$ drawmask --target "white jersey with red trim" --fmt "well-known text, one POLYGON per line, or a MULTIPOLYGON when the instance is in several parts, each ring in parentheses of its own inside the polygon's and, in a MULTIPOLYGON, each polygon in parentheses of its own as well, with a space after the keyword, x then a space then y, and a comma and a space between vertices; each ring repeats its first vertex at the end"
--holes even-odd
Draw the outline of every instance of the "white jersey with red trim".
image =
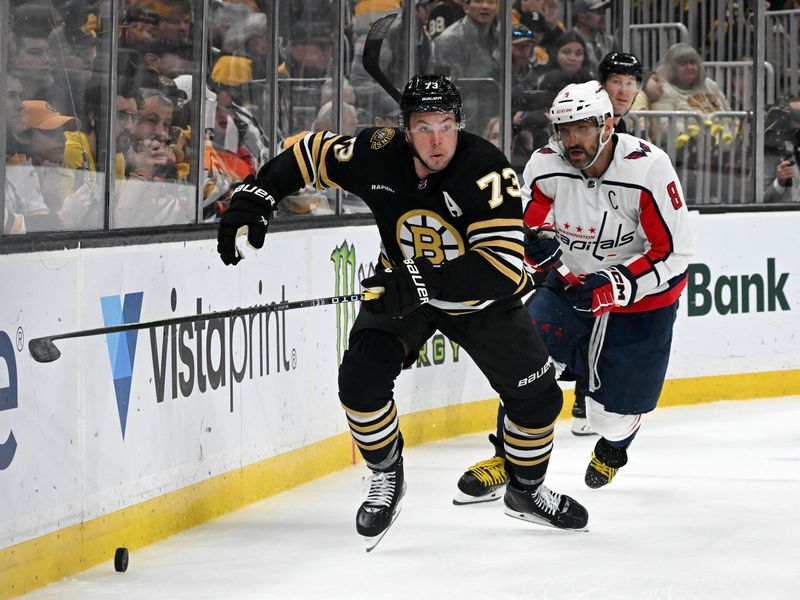
POLYGON ((553 146, 546 146, 534 152, 524 170, 523 202, 525 223, 532 229, 548 222, 556 228, 563 252, 562 262, 576 274, 589 273, 618 264, 624 264, 636 278, 637 291, 635 304, 626 308, 618 307, 614 311, 623 312, 649 310, 672 304, 686 285, 686 269, 695 250, 681 183, 667 154, 647 141, 627 134, 615 134, 612 162, 603 175, 596 179, 588 179, 560 155, 553 146))

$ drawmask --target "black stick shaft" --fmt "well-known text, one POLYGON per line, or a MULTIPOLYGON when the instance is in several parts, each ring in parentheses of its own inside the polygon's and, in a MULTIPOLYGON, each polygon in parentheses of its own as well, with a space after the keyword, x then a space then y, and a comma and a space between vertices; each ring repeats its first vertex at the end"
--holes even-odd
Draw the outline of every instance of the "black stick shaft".
POLYGON ((152 321, 119 325, 92 329, 82 330, 40 338, 41 339, 55 340, 100 335, 154 327, 167 326, 214 319, 242 316, 254 314, 283 311, 309 307, 339 304, 365 300, 365 294, 357 294, 328 297, 290 302, 274 303, 243 308, 184 316, 152 321))

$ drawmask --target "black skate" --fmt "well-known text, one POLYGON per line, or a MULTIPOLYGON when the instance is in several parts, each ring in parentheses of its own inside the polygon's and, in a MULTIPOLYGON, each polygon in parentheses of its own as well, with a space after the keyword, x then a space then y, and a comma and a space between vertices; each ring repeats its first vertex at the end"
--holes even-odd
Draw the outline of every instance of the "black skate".
POLYGON ((357 512, 356 523, 357 532, 364 537, 367 552, 371 551, 379 542, 388 530, 400 512, 402 505, 402 499, 406 491, 406 485, 404 480, 403 461, 402 457, 390 468, 383 471, 373 470, 371 475, 364 478, 365 482, 369 484, 367 498, 362 504, 357 512))
POLYGON ((489 459, 481 461, 470 467, 461 477, 458 482, 458 491, 453 500, 453 504, 460 505, 491 501, 498 499, 502 495, 503 489, 508 481, 508 477, 505 464, 503 443, 494 435, 490 434, 489 439, 496 449, 496 455, 489 459))
POLYGON ((584 396, 576 394, 575 400, 573 405, 572 412, 573 419, 571 427, 572 434, 578 436, 590 436, 595 434, 588 423, 588 420, 586 416, 586 402, 584 396))
POLYGON ((585 476, 585 482, 588 487, 595 489, 603 487, 611 482, 619 469, 627 463, 627 453, 626 449, 612 446, 602 437, 597 443, 593 452, 591 461, 587 468, 585 476))
POLYGON ((588 513, 586 509, 571 497, 553 492, 543 484, 534 490, 521 488, 513 483, 508 483, 504 497, 505 507, 505 514, 515 518, 560 529, 580 531, 587 531, 588 513))

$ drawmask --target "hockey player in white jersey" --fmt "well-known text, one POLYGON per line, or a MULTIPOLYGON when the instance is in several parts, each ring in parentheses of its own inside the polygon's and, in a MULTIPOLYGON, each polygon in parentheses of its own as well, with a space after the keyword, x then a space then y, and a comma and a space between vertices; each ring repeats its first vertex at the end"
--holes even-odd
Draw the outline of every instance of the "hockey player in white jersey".
MULTIPOLYGON (((688 263, 695 250, 682 188, 668 155, 640 137, 614 133, 613 110, 609 97, 597 81, 568 85, 557 96, 549 112, 555 133, 550 143, 533 154, 524 171, 525 222, 527 226, 526 260, 538 271, 550 271, 549 278, 556 279, 555 268, 562 263, 581 279, 579 285, 565 285, 563 290, 540 289, 527 308, 564 380, 577 380, 578 393, 586 395, 588 424, 600 435, 585 474, 585 483, 594 489, 607 485, 628 461, 628 449, 641 426, 642 416, 656 408, 666 372, 679 297, 686 284, 688 263)), ((487 486, 461 486, 466 474, 459 483, 460 502, 488 500, 498 492, 487 486)))

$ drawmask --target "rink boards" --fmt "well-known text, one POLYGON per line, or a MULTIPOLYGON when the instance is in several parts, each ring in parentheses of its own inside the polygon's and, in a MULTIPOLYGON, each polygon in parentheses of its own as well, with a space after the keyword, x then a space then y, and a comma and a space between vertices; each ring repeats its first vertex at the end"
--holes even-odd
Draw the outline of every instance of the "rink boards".
MULTIPOLYGON (((252 305, 346 294, 359 290, 357 282, 370 274, 380 246, 374 226, 272 233, 264 250, 252 251, 237 268, 225 267, 217 257, 214 240, 0 256, 3 285, 0 324, 0 597, 14 595, 111 558, 117 546, 137 547, 353 463, 355 456, 336 391, 337 368, 358 305, 347 304, 208 321, 55 342, 63 355, 55 363, 37 364, 26 351, 28 339, 83 329, 154 320, 252 305)), ((800 267, 795 257, 799 213, 692 215, 698 249, 679 313, 669 373, 660 405, 800 394, 800 344, 796 322, 800 303, 800 267)), ((418 362, 400 376, 395 389, 407 443, 417 443, 491 428, 496 396, 465 353, 439 334, 429 341, 418 362)))

